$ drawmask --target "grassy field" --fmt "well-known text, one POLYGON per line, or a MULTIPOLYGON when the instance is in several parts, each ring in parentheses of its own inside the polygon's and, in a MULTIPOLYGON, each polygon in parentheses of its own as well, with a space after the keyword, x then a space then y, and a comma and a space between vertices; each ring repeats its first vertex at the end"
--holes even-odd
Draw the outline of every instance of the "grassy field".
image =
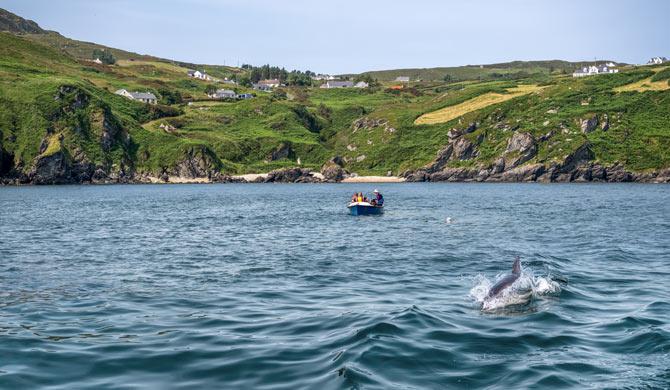
POLYGON ((521 85, 508 89, 505 94, 491 92, 476 97, 462 103, 446 107, 439 110, 424 114, 417 118, 414 123, 418 125, 425 124, 432 124, 445 123, 471 112, 476 111, 489 106, 507 101, 516 97, 535 92, 542 88, 535 85, 521 85))
MULTIPOLYGON (((16 35, 0 32, 0 150, 20 171, 28 172, 39 158, 63 151, 70 159, 83 159, 110 172, 129 168, 154 176, 173 169, 194 154, 209 156, 215 167, 223 173, 262 173, 278 168, 300 166, 317 169, 334 156, 342 157, 348 171, 372 175, 396 174, 428 164, 449 141, 448 132, 477 122, 477 129, 465 137, 477 146, 474 159, 450 161, 449 166, 486 167, 505 153, 508 140, 516 131, 528 132, 538 139, 550 134, 547 141, 539 143, 537 156, 528 163, 560 161, 578 148, 588 143, 600 163, 611 164, 618 162, 635 171, 670 167, 670 93, 666 67, 623 68, 619 74, 576 79, 565 75, 575 64, 554 61, 501 64, 479 67, 441 68, 428 77, 423 69, 414 74, 403 70, 376 74, 388 81, 401 74, 426 81, 410 83, 407 89, 396 91, 388 90, 389 81, 370 89, 326 89, 298 87, 285 88, 283 93, 259 93, 255 99, 233 102, 209 101, 204 90, 210 84, 224 89, 230 86, 191 79, 185 74, 189 68, 205 69, 216 77, 245 72, 241 69, 180 63, 118 50, 116 65, 99 65, 90 61, 90 54, 98 45, 79 42, 51 34, 16 35), (151 107, 113 94, 119 89, 154 92, 162 104, 151 107), (579 121, 596 116, 609 122, 609 129, 582 134, 579 121), (445 69, 464 81, 442 81, 445 69), (167 97, 179 93, 185 101, 169 104, 167 97)), ((236 85, 237 92, 253 92, 236 85)))

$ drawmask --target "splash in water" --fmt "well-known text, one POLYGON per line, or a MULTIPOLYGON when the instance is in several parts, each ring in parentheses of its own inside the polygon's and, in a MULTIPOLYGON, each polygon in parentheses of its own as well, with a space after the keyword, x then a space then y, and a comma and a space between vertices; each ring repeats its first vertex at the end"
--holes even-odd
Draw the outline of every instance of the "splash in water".
POLYGON ((498 274, 493 282, 483 275, 479 274, 475 277, 474 284, 469 294, 481 308, 485 312, 495 312, 517 308, 523 308, 530 304, 533 300, 542 298, 548 296, 554 296, 560 293, 561 289, 560 284, 549 277, 534 276, 531 271, 522 270, 521 275, 512 285, 493 297, 489 297, 489 291, 496 281, 504 277, 505 273, 498 274))

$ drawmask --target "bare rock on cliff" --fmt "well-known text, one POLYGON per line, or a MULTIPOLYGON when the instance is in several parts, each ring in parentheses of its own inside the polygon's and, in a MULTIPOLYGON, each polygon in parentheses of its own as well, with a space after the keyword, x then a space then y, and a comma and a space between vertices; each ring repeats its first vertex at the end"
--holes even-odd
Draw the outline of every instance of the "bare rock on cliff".
POLYGON ((330 162, 323 165, 321 173, 327 182, 339 182, 344 178, 347 173, 342 167, 334 163, 330 162))
POLYGON ((219 171, 221 167, 221 163, 214 153, 208 148, 204 146, 194 146, 185 151, 183 159, 176 164, 172 171, 172 175, 187 178, 198 178, 211 177, 212 174, 219 171))
POLYGON ((599 123, 598 117, 599 116, 595 115, 593 117, 586 119, 581 120, 580 123, 582 133, 587 134, 595 130, 597 127, 599 123))
POLYGON ((263 180, 263 182, 268 183, 276 182, 277 183, 311 183, 322 182, 318 177, 314 176, 311 170, 302 168, 288 168, 286 169, 282 169, 271 171, 263 180))
POLYGON ((266 161, 270 162, 279 160, 291 157, 294 154, 290 143, 285 143, 283 142, 279 145, 267 156, 266 161))
POLYGON ((451 159, 466 160, 473 158, 477 155, 476 147, 472 142, 465 138, 460 138, 453 143, 453 151, 451 159))
POLYGON ((517 132, 512 135, 508 142, 505 154, 518 153, 518 156, 510 159, 505 163, 508 168, 513 168, 523 164, 536 156, 538 149, 537 143, 534 137, 530 133, 524 132, 517 132))
POLYGON ((534 181, 544 173, 545 169, 545 165, 537 163, 539 164, 531 164, 520 166, 505 172, 502 174, 501 179, 503 181, 514 181, 518 182, 525 181, 534 181))

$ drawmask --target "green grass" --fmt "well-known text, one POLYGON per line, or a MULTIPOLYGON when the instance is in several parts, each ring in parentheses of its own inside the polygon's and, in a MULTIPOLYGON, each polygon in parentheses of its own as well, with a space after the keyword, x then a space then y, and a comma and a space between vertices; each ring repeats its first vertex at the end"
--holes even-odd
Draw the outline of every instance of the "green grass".
MULTIPOLYGON (((343 156, 348 170, 362 174, 398 173, 426 165, 449 142, 448 131, 477 123, 477 129, 465 137, 477 144, 478 156, 471 160, 450 162, 450 166, 486 167, 503 154, 514 130, 528 132, 537 138, 553 132, 548 141, 540 143, 538 154, 531 162, 549 163, 561 160, 587 142, 601 163, 620 162, 633 171, 670 167, 670 90, 639 89, 638 83, 666 83, 667 69, 654 72, 650 67, 624 69, 618 74, 575 79, 562 74, 576 65, 563 62, 516 63, 426 70, 381 72, 376 75, 387 80, 401 74, 433 81, 413 82, 410 89, 393 93, 383 87, 367 90, 351 89, 287 88, 292 100, 279 100, 261 92, 256 99, 236 102, 206 102, 205 82, 186 77, 187 68, 204 68, 213 75, 222 78, 241 69, 178 63, 121 51, 115 52, 119 64, 107 67, 81 60, 98 45, 68 41, 59 35, 22 36, 0 33, 0 145, 26 173, 40 154, 40 145, 47 145, 42 156, 62 150, 70 156, 85 155, 87 160, 102 168, 132 167, 136 172, 157 175, 178 165, 187 155, 196 152, 211 156, 222 173, 257 173, 298 165, 318 169, 332 156, 343 156), (544 87, 536 92, 465 109, 439 123, 416 125, 415 120, 424 114, 455 107, 488 94, 508 94, 510 89, 534 83, 544 87), (147 106, 113 94, 119 88, 152 92, 161 98, 161 91, 179 92, 185 98, 195 100, 193 105, 147 106), (608 114, 611 129, 582 135, 579 119, 608 114), (286 158, 270 162, 271 153, 284 145, 292 150, 286 158), (110 147, 103 146, 103 135, 110 127, 116 133, 110 147), (380 126, 355 129, 353 123, 364 118, 368 123, 379 122, 380 126), (466 81, 448 83, 440 82, 446 71, 466 81), (174 127, 168 131, 160 128, 161 123, 174 127), (78 97, 87 101, 83 106, 77 105, 78 97), (63 44, 72 44, 67 51, 61 50, 63 44), (495 75, 511 74, 515 77, 504 78, 495 75), (525 78, 515 79, 523 70, 525 78)), ((250 91, 238 86, 238 92, 250 91)))

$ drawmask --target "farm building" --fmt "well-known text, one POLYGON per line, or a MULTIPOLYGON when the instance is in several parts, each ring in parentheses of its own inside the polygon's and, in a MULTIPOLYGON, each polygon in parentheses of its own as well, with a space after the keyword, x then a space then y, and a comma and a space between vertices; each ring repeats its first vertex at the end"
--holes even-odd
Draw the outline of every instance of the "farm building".
POLYGON ((607 65, 601 65, 597 66, 593 65, 591 66, 583 67, 573 72, 573 77, 582 77, 603 74, 607 74, 618 73, 618 69, 611 67, 607 65))
POLYGON ((156 96, 152 93, 148 92, 130 92, 124 89, 120 89, 115 92, 115 94, 129 98, 128 99, 150 104, 156 104, 157 100, 156 96))

